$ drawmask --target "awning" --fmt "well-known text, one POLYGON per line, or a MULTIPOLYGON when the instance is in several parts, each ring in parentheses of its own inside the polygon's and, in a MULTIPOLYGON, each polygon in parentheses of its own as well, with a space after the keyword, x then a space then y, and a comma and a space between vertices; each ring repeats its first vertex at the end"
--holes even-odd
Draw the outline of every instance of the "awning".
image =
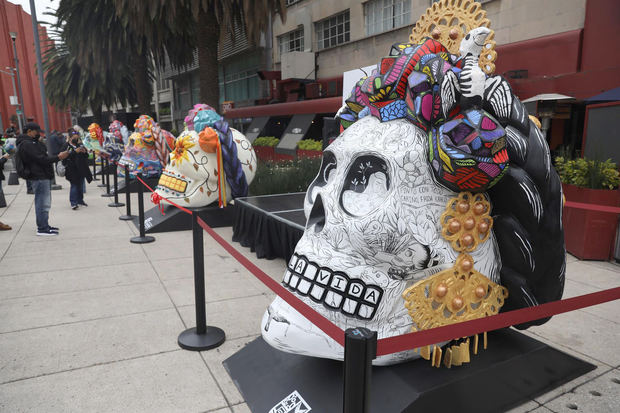
POLYGON ((314 112, 313 114, 302 114, 294 115, 288 125, 275 149, 276 153, 281 153, 295 156, 297 144, 304 136, 310 127, 315 116, 314 112))
POLYGON ((544 94, 539 94, 530 98, 523 100, 522 99, 522 103, 526 103, 539 101, 560 100, 570 100, 575 98, 570 96, 554 93, 546 93, 544 94))
POLYGON ((588 102, 601 101, 620 101, 620 87, 616 87, 616 88, 611 89, 604 92, 588 98, 583 100, 588 102))
POLYGON ((252 121, 247 130, 245 134, 246 138, 251 144, 258 137, 265 127, 269 119, 266 115, 261 117, 255 117, 252 121))
POLYGON ((224 115, 226 119, 243 118, 252 118, 262 116, 288 116, 300 114, 336 113, 340 108, 342 104, 342 98, 339 96, 330 98, 312 99, 300 101, 274 104, 237 108, 227 111, 224 115))

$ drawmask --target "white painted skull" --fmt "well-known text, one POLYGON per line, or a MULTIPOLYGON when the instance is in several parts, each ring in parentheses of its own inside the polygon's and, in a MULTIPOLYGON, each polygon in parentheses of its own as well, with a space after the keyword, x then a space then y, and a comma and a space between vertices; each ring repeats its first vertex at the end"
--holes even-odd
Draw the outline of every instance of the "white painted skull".
MULTIPOLYGON (((417 281, 452 266, 458 254, 441 236, 440 216, 444 211, 447 203, 456 193, 436 183, 428 159, 428 136, 419 128, 403 119, 383 123, 374 117, 367 116, 352 125, 325 150, 320 172, 308 190, 305 202, 307 222, 306 229, 285 272, 283 283, 308 305, 343 329, 355 327, 365 327, 378 332, 378 339, 411 332, 412 322, 402 299, 403 291, 417 281)), ((287 352, 343 360, 344 349, 285 302, 277 297, 263 316, 261 332, 265 340, 274 347, 287 352)), ((472 255, 480 272, 495 282, 499 282, 500 261, 494 236, 490 236, 472 255)), ((393 364, 420 356, 413 350, 379 357, 373 362, 378 365, 393 364)))
MULTIPOLYGON (((218 200, 218 167, 217 152, 213 143, 209 144, 203 140, 195 130, 184 130, 175 141, 175 146, 170 153, 169 160, 161 175, 156 191, 161 197, 170 199, 183 206, 194 207, 206 206, 218 200)), ((237 150, 238 158, 240 162, 248 184, 252 181, 255 174, 257 160, 251 144, 244 135, 230 127, 237 150)), ((227 182, 226 187, 227 198, 231 199, 231 189, 227 182)))

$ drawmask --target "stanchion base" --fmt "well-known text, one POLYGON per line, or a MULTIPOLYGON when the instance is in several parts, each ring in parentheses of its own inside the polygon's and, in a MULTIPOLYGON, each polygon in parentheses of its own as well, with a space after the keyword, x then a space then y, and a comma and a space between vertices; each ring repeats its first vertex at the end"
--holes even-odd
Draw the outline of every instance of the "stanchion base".
MULTIPOLYGON (((471 356, 471 363, 463 366, 453 366, 449 369, 432 367, 430 361, 420 359, 396 365, 373 367, 369 412, 465 412, 492 413, 509 410, 596 368, 596 366, 569 355, 514 330, 505 329, 489 333, 489 348, 471 356)), ((333 412, 342 411, 343 362, 287 353, 274 349, 260 336, 223 362, 224 366, 240 391, 250 410, 256 412, 268 412, 295 390, 313 412, 333 412)))
POLYGON ((55 185, 52 185, 51 189, 54 190, 61 190, 62 188, 62 186, 57 184, 53 184, 55 185))
POLYGON ((220 328, 212 326, 207 326, 207 330, 205 334, 198 334, 195 327, 186 330, 181 333, 178 338, 178 343, 181 348, 192 351, 200 351, 207 350, 218 347, 224 343, 225 339, 225 332, 220 328))
POLYGON ((98 184, 97 187, 106 187, 106 185, 104 184, 98 184))
POLYGON ((16 172, 10 172, 8 180, 8 185, 19 185, 19 181, 18 176, 16 172))
POLYGON ((139 244, 150 243, 155 241, 155 238, 151 236, 143 236, 145 237, 135 236, 137 237, 132 237, 130 240, 131 243, 139 244))
POLYGON ((100 195, 102 196, 100 197, 112 197, 115 195, 112 193, 105 193, 100 195))
POLYGON ((112 202, 114 203, 110 203, 109 202, 108 207, 121 207, 126 205, 124 203, 116 202, 112 202))
POLYGON ((120 217, 119 215, 119 220, 128 221, 130 221, 134 219, 136 217, 132 215, 121 215, 120 217))

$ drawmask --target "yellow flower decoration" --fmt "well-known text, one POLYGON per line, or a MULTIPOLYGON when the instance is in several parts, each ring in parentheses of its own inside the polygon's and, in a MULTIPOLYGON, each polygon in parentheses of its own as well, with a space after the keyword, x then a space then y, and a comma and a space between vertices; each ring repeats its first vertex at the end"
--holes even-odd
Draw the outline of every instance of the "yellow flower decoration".
POLYGON ((185 135, 178 138, 175 143, 175 148, 171 154, 171 158, 178 162, 179 164, 182 163, 183 159, 190 161, 187 153, 188 149, 192 148, 196 144, 191 141, 192 137, 191 135, 185 135))

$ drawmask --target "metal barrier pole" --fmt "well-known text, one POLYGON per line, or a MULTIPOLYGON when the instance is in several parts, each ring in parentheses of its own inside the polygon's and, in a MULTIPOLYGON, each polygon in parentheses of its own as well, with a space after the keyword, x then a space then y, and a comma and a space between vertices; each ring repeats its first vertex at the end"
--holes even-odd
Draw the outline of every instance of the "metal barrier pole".
MULTIPOLYGON (((145 235, 144 214, 143 186, 141 183, 138 186, 138 199, 139 217, 138 215, 139 223, 139 236, 131 238, 129 242, 138 244, 149 243, 155 241, 155 237, 145 235)), ((136 176, 141 179, 141 174, 139 172, 136 176)))
POLYGON ((372 370, 372 360, 376 358, 377 344, 377 333, 366 328, 358 327, 345 330, 344 380, 343 409, 343 413, 368 413, 370 404, 370 386, 372 370))
POLYGON ((96 167, 96 156, 93 152, 93 159, 92 157, 93 163, 93 172, 92 177, 93 175, 93 181, 98 181, 96 167))
POLYGON ((107 159, 108 158, 103 158, 103 162, 104 166, 103 175, 105 177, 105 181, 106 193, 105 193, 100 196, 105 197, 112 197, 113 195, 110 191, 110 182, 109 167, 109 163, 107 159))
MULTIPOLYGON (((125 194, 126 214, 119 217, 119 220, 133 220, 134 216, 131 213, 131 199, 130 182, 130 178, 128 165, 124 165, 125 175, 125 194)), ((138 185, 142 185, 139 182, 138 185)))
POLYGON ((118 207, 125 206, 125 204, 118 201, 118 173, 117 168, 115 168, 113 173, 114 193, 114 202, 113 202, 107 205, 110 207, 118 207))
MULTIPOLYGON (((99 157, 101 168, 99 175, 101 176, 101 183, 97 185, 99 186, 97 187, 106 187, 105 182, 104 165, 104 161, 103 157, 99 156, 99 157)), ((95 165, 96 163, 96 154, 95 156, 95 165)))
POLYGON ((187 329, 180 334, 178 338, 178 343, 181 348, 193 351, 200 351, 215 348, 224 343, 225 339, 225 333, 222 329, 212 326, 207 326, 206 321, 205 289, 204 270, 204 254, 203 233, 202 229, 198 223, 198 212, 193 210, 192 217, 193 247, 194 267, 195 302, 196 320, 196 327, 187 329))

